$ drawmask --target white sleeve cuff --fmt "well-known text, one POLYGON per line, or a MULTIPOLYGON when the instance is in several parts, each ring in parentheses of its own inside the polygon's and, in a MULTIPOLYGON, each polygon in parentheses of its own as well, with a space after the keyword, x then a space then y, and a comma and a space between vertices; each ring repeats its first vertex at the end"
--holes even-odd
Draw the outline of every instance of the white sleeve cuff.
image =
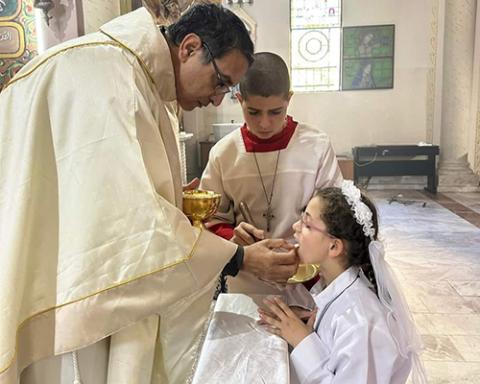
POLYGON ((334 375, 327 368, 327 363, 329 360, 330 352, 315 332, 313 332, 302 340, 292 352, 290 356, 293 367, 300 383, 304 383, 308 382, 308 378, 315 372, 315 376, 331 377, 334 375))

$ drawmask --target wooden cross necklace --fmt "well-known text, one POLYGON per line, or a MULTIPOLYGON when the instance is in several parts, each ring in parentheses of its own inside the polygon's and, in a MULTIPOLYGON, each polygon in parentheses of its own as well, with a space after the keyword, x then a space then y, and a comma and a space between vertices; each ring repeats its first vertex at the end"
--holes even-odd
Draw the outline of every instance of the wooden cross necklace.
POLYGON ((270 196, 268 196, 263 178, 260 169, 258 161, 256 156, 256 152, 253 152, 255 162, 260 179, 267 204, 267 208, 265 212, 261 215, 266 218, 267 226, 267 232, 270 232, 271 225, 271 221, 274 217, 273 212, 271 205, 272 201, 274 188, 277 174, 279 159, 280 153, 280 149, 277 154, 275 169, 270 196))

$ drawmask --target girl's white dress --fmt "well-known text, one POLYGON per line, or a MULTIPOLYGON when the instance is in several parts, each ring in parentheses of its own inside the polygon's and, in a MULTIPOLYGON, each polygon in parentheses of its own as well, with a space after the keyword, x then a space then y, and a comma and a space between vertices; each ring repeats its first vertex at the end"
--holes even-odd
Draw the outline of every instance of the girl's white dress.
POLYGON ((386 311, 371 288, 369 281, 357 267, 350 267, 325 288, 320 280, 310 291, 318 309, 313 332, 294 348, 291 354, 291 382, 305 384, 324 384, 328 383, 355 384, 395 384, 406 383, 412 364, 410 356, 402 357, 398 351, 394 340, 386 322, 386 311))

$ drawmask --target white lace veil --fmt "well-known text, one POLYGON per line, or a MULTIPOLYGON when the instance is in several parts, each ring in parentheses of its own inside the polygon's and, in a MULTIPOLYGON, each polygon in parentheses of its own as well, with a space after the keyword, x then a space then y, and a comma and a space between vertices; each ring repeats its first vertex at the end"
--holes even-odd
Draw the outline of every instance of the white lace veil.
POLYGON ((371 239, 369 246, 369 251, 370 259, 376 279, 379 300, 384 305, 387 310, 387 323, 400 353, 404 357, 410 357, 412 361, 412 383, 419 384, 427 383, 426 373, 419 355, 423 347, 422 342, 407 304, 392 270, 384 258, 385 253, 383 243, 375 239, 375 229, 373 225, 373 214, 366 204, 361 201, 361 194, 359 189, 355 186, 351 180, 345 180, 341 187, 343 195, 350 206, 356 220, 363 228, 364 234, 371 239))

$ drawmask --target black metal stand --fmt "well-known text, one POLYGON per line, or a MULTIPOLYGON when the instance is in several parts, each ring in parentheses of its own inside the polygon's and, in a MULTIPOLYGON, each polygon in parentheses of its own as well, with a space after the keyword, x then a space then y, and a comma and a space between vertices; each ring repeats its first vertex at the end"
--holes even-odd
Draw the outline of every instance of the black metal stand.
POLYGON ((377 146, 355 147, 352 149, 354 160, 354 181, 356 185, 359 177, 386 176, 426 175, 428 179, 426 190, 432 193, 437 193, 437 188, 436 157, 439 153, 439 146, 433 145, 429 146, 407 145, 386 145, 384 146, 377 146), (418 159, 418 157, 423 157, 423 159, 418 159))

